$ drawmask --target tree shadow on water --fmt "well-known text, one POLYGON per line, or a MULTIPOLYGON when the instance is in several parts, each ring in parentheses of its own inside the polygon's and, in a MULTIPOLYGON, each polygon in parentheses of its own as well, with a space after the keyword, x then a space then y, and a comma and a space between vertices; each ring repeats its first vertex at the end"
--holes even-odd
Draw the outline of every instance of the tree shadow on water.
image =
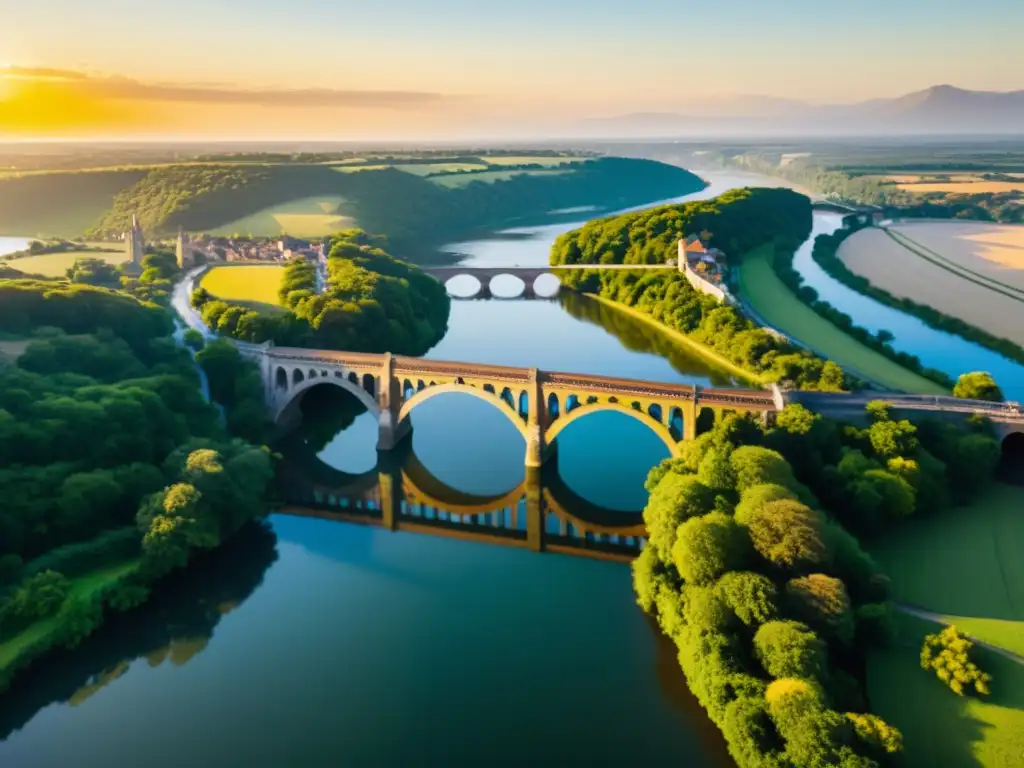
POLYGON ((66 702, 76 707, 123 675, 134 661, 144 657, 152 667, 168 662, 177 666, 185 664, 208 644, 221 618, 246 600, 260 585, 268 568, 277 558, 276 537, 267 523, 253 523, 248 525, 219 549, 199 555, 185 570, 173 572, 156 585, 150 598, 144 605, 126 613, 108 615, 107 621, 77 648, 53 652, 18 676, 9 690, 0 697, 0 740, 6 739, 33 719, 38 712, 52 704, 66 702))

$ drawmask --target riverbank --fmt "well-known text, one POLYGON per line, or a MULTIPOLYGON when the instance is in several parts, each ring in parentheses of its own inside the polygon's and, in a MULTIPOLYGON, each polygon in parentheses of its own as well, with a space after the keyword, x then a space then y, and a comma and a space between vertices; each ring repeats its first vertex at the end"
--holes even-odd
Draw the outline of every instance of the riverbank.
MULTIPOLYGON (((1024 311, 1024 289, 1007 281, 1001 281, 970 267, 983 260, 960 253, 956 259, 946 257, 911 238, 904 230, 871 228, 861 231, 847 239, 834 257, 818 259, 819 264, 834 278, 887 304, 911 313, 938 329, 953 333, 1019 362, 1024 362, 1024 332, 1018 318, 1024 311), (936 310, 936 306, 944 307, 944 312, 936 310)), ((957 228, 956 224, 935 224, 939 228, 957 228)), ((1009 266, 1004 270, 1020 281, 1009 266)), ((1016 227, 1020 232, 1024 236, 1024 227, 1016 227)))
POLYGON ((767 323, 822 357, 833 360, 845 370, 869 383, 876 384, 885 389, 922 394, 950 394, 948 389, 929 379, 900 365, 881 353, 866 346, 823 317, 793 293, 777 274, 772 262, 775 254, 767 247, 748 254, 741 263, 739 270, 740 294, 767 323))
POLYGON ((656 329, 669 338, 735 375, 746 383, 765 386, 769 383, 765 377, 742 368, 721 355, 709 347, 662 323, 645 313, 597 294, 583 293, 585 297, 617 311, 656 329))
POLYGON ((76 644, 100 626, 105 612, 112 607, 119 589, 135 572, 139 562, 137 558, 70 578, 71 586, 65 603, 55 615, 36 621, 0 644, 0 693, 4 692, 17 673, 57 646, 69 647, 76 644))

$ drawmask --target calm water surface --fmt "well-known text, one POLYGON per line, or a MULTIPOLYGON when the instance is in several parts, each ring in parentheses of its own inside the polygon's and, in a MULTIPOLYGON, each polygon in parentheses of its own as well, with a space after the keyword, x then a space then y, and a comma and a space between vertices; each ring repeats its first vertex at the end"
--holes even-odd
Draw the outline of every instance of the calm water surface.
MULTIPOLYGON (((251 530, 230 548, 172 580, 139 612, 123 616, 76 651, 54 658, 28 673, 7 696, 0 726, 0 764, 21 766, 190 765, 633 765, 639 760, 700 766, 729 765, 719 735, 686 690, 672 649, 635 605, 627 564, 331 521, 273 514, 266 529, 251 530)), ((649 329, 577 296, 551 301, 454 301, 449 333, 429 357, 702 383, 729 383, 731 377, 673 348, 649 329)), ((435 397, 416 410, 405 469, 416 467, 439 499, 506 495, 524 483, 524 441, 509 420, 486 403, 460 394, 435 397)), ((619 414, 596 414, 563 431, 544 483, 573 514, 610 513, 634 523, 645 500, 643 477, 668 449, 641 424, 619 414)), ((334 411, 311 408, 288 456, 286 477, 321 479, 342 497, 351 478, 371 497, 382 464, 375 450, 376 425, 341 399, 334 411)), ((556 233, 517 240, 520 255, 508 263, 543 263, 556 233)), ((441 506, 428 512, 432 519, 448 516, 441 506)))
MULTIPOLYGON (((444 504, 499 497, 524 486, 524 441, 506 417, 484 402, 459 394, 438 395, 412 413, 413 433, 405 455, 382 459, 375 450, 376 423, 337 390, 308 398, 305 424, 284 447, 286 488, 300 494, 317 484, 337 500, 375 497, 380 476, 410 477, 418 490, 425 485, 441 506, 427 510, 405 497, 404 512, 416 509, 442 536, 277 514, 163 586, 148 605, 116 620, 77 650, 51 658, 20 679, 0 710, 0 763, 13 766, 430 765, 631 765, 659 760, 691 766, 728 765, 720 737, 686 690, 672 649, 635 606, 627 565, 447 537, 471 526, 454 523, 444 504)), ((571 294, 551 301, 454 301, 449 333, 428 357, 705 384, 730 383, 730 376, 671 346, 649 328, 571 294)), ((589 514, 636 522, 645 500, 642 479, 667 450, 640 422, 607 412, 582 419, 559 435, 556 459, 540 481, 562 507, 586 522, 589 514)), ((476 263, 543 264, 554 238, 580 222, 560 222, 448 247, 476 263)), ((756 177, 722 173, 695 199, 756 182, 756 177)), ((485 525, 513 528, 508 508, 486 516, 485 525)), ((903 340, 903 328, 892 321, 882 324, 903 340)), ((833 301, 812 275, 808 281, 833 301)))
POLYGON ((896 349, 915 355, 927 366, 942 371, 955 378, 962 373, 970 371, 988 371, 994 376, 1010 399, 1024 400, 1024 366, 963 338, 931 328, 918 318, 880 303, 847 287, 827 274, 812 258, 813 238, 820 234, 833 232, 841 226, 842 215, 829 213, 815 213, 814 230, 811 239, 800 248, 794 260, 794 267, 802 274, 806 283, 818 291, 821 298, 852 317, 855 323, 875 333, 883 329, 891 332, 895 338, 893 345, 896 349))

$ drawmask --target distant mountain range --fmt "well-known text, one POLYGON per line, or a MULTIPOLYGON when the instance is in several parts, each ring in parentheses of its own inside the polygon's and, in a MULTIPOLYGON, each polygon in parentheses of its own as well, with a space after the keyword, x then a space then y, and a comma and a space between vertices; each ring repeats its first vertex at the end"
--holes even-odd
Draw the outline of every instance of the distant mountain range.
POLYGON ((939 85, 896 98, 878 99, 843 105, 820 105, 762 96, 740 96, 724 99, 701 100, 683 112, 636 113, 581 121, 577 128, 588 135, 614 137, 653 137, 694 136, 712 134, 811 134, 820 135, 983 134, 1024 135, 1024 90, 1005 92, 971 91, 948 85, 939 85))

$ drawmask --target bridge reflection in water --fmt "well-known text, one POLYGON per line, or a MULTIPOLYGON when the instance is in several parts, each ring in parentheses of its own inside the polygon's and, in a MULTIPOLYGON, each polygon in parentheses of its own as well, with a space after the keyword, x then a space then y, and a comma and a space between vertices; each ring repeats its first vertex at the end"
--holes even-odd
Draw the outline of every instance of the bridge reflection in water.
POLYGON ((409 448, 399 455, 381 452, 375 469, 355 476, 329 467, 310 450, 291 444, 278 478, 280 504, 278 513, 368 525, 387 529, 513 546, 540 552, 551 552, 630 562, 640 553, 647 539, 641 513, 606 509, 583 498, 570 489, 559 475, 556 458, 543 468, 528 468, 522 483, 507 493, 489 496, 469 494, 450 487, 431 473, 409 448))

